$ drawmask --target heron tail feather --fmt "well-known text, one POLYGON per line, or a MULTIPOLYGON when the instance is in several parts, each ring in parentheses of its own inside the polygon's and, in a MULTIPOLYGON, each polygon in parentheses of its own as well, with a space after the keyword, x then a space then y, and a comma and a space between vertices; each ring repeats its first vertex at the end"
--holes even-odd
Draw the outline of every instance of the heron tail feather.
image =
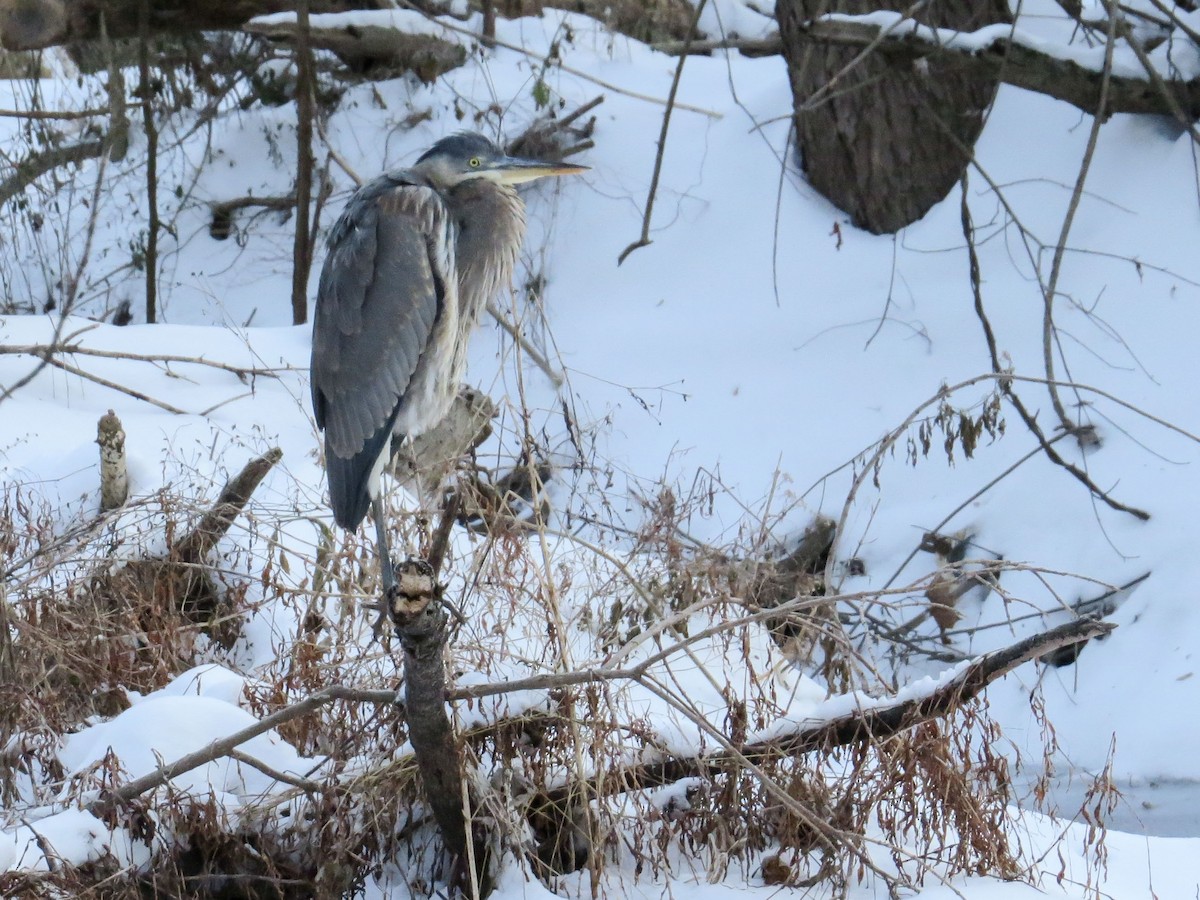
POLYGON ((395 419, 395 414, 367 440, 362 449, 351 457, 339 457, 334 453, 327 436, 326 443, 326 466, 331 506, 337 525, 354 532, 367 514, 373 495, 378 495, 379 488, 378 479, 382 467, 377 465, 382 454, 390 455, 392 430, 395 419))

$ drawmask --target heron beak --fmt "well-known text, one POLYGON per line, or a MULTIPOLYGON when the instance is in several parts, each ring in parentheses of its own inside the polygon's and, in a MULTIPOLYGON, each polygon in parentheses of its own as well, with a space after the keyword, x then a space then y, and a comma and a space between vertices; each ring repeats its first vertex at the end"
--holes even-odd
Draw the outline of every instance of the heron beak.
POLYGON ((508 184, 517 184, 534 180, 542 177, 578 174, 589 170, 589 167, 560 162, 551 162, 510 157, 497 165, 495 170, 501 183, 508 184))

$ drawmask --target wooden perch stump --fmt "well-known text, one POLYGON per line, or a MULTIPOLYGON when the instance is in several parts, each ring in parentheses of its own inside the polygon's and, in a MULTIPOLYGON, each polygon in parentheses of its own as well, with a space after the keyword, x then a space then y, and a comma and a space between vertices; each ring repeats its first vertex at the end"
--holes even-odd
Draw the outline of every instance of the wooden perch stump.
POLYGON ((451 496, 442 511, 439 526, 432 539, 426 559, 409 559, 394 568, 396 588, 384 599, 403 652, 405 704, 408 733, 421 776, 424 792, 446 848, 453 860, 451 888, 477 900, 491 892, 488 882, 487 835, 482 832, 472 837, 464 807, 465 797, 462 751, 447 712, 447 691, 445 657, 447 616, 442 600, 443 587, 436 576, 446 555, 451 530, 457 514, 457 501, 451 496))

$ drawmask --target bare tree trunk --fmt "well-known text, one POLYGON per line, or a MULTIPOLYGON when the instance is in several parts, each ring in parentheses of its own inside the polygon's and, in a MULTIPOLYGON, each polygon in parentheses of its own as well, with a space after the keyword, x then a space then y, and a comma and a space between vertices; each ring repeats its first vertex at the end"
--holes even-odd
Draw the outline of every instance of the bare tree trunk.
POLYGON ((313 117, 315 113, 313 99, 314 88, 313 59, 310 41, 308 0, 300 0, 297 4, 297 40, 294 53, 297 67, 296 105, 297 115, 297 169, 292 291, 291 301, 293 325, 306 324, 308 317, 307 285, 311 266, 309 233, 313 167, 312 146, 313 117))
POLYGON ((147 235, 145 250, 145 317, 148 324, 156 323, 157 315, 157 270, 158 262, 157 241, 160 224, 157 197, 157 164, 158 134, 155 120, 154 105, 155 92, 150 75, 150 29, 151 0, 139 0, 139 96, 143 104, 143 120, 147 140, 146 163, 146 181, 148 214, 147 235))
MULTIPOLYGON (((955 186, 969 160, 965 150, 975 143, 998 84, 998 77, 976 71, 942 53, 897 65, 874 50, 816 44, 806 39, 803 24, 826 13, 861 14, 898 7, 887 0, 779 0, 776 9, 794 97, 795 124, 802 164, 813 187, 849 214, 854 224, 875 233, 891 233, 919 219, 955 186)), ((933 0, 914 17, 928 25, 969 30, 1010 19, 1006 0, 933 0)))

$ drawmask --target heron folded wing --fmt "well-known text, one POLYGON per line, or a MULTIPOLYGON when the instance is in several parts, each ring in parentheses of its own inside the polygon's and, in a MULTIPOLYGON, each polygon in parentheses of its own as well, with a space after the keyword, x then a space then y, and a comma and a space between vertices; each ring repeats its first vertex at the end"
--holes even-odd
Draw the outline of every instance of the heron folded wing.
POLYGON ((441 200, 432 189, 420 185, 397 183, 394 176, 365 186, 351 201, 332 233, 330 249, 321 276, 315 320, 312 366, 313 401, 318 425, 326 430, 327 445, 337 457, 350 458, 360 453, 366 442, 394 417, 430 338, 448 290, 454 290, 452 240, 447 251, 429 240, 429 235, 448 235, 449 217, 441 200))

